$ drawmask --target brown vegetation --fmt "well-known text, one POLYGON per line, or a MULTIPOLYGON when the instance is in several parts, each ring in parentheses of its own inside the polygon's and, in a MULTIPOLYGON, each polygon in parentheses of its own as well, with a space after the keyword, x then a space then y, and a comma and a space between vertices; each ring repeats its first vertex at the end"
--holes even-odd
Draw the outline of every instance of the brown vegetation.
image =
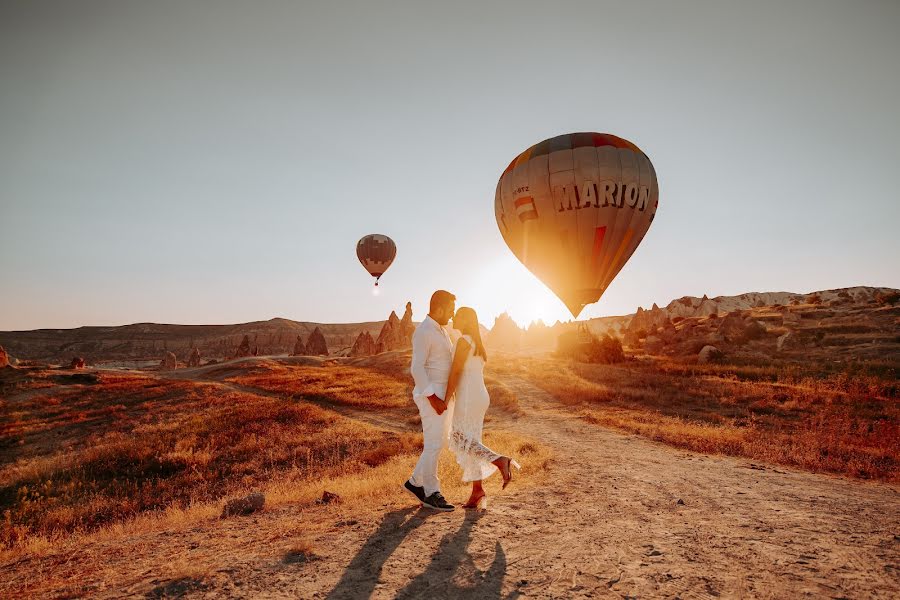
POLYGON ((841 473, 857 477, 900 482, 900 408, 896 378, 890 368, 874 365, 865 370, 836 372, 791 366, 750 366, 685 364, 669 360, 633 360, 621 366, 580 364, 562 360, 526 358, 493 363, 494 373, 500 376, 522 376, 552 394, 560 402, 578 409, 583 417, 595 423, 635 433, 659 441, 697 451, 743 456, 818 471, 841 473))
MULTIPOLYGON (((103 375, 97 385, 66 391, 51 391, 4 407, 4 460, 0 474, 0 503, 5 509, 1 541, 8 547, 35 533, 52 536, 81 529, 90 529, 150 511, 214 500, 243 489, 258 487, 274 478, 298 481, 353 472, 382 464, 394 455, 413 452, 419 443, 417 434, 381 431, 310 404, 227 390, 213 384, 158 380, 142 376, 103 375)), ((335 394, 354 394, 353 384, 344 382, 335 394)), ((315 393, 327 396, 331 392, 317 388, 315 393)))
POLYGON ((340 365, 316 366, 297 366, 274 363, 266 363, 250 373, 228 378, 229 382, 283 395, 287 397, 317 399, 353 406, 411 408, 411 388, 408 382, 380 373, 361 368, 340 365))
MULTIPOLYGON (((407 369, 409 353, 391 353, 374 359, 379 369, 326 363, 317 367, 260 360, 199 369, 188 379, 168 379, 138 374, 109 372, 66 374, 43 369, 11 370, 16 380, 3 381, 10 400, 0 401, 0 510, 0 548, 21 550, 47 544, 62 537, 120 526, 140 516, 190 514, 210 518, 222 511, 217 506, 225 498, 262 490, 266 492, 266 506, 287 502, 314 503, 324 484, 350 498, 379 492, 390 480, 401 481, 408 473, 422 442, 407 369), (357 419, 352 411, 373 416, 371 421, 357 419)), ((532 443, 499 432, 485 436, 493 443, 521 454, 536 451, 532 443)), ((518 410, 515 394, 500 381, 489 382, 495 405, 513 412, 518 410)))

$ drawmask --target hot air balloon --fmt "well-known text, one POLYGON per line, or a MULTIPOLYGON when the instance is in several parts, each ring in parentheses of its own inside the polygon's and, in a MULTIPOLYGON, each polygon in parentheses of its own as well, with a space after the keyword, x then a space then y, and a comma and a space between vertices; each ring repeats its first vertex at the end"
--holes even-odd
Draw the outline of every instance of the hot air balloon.
POLYGON ((597 302, 640 243, 653 220, 658 204, 658 186, 654 168, 647 156, 633 143, 610 134, 594 133, 572 133, 547 139, 527 149, 514 159, 500 177, 495 193, 495 212, 497 223, 504 240, 516 257, 560 298, 576 319, 586 304, 597 302))
POLYGON ((358 259, 363 266, 375 279, 376 288, 380 278, 392 263, 396 255, 396 246, 393 240, 387 236, 379 234, 369 234, 360 239, 357 244, 356 251, 358 259))

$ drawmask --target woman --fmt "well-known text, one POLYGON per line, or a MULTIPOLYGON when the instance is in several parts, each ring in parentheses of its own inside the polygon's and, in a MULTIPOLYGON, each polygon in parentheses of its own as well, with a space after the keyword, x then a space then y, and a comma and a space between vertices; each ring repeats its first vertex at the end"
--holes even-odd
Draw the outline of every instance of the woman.
POLYGON ((484 381, 483 368, 487 357, 481 338, 476 312, 471 307, 461 307, 453 318, 453 327, 463 334, 457 342, 449 376, 446 396, 447 400, 456 396, 449 445, 463 471, 463 481, 473 483, 471 495, 464 508, 476 508, 486 496, 481 482, 498 470, 502 473, 504 489, 512 479, 511 467, 519 469, 520 465, 509 457, 501 455, 483 445, 481 441, 484 417, 490 401, 484 381))

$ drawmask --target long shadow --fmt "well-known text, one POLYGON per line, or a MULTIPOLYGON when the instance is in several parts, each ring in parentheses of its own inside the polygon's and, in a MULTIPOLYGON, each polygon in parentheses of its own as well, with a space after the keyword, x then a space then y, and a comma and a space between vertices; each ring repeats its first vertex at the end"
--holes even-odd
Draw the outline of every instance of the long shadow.
MULTIPOLYGON (((468 513, 459 529, 444 536, 425 570, 407 583, 394 597, 403 599, 424 598, 500 598, 507 565, 505 553, 499 541, 495 545, 494 559, 488 570, 482 571, 477 568, 467 550, 474 526, 481 517, 482 513, 468 513)), ((370 599, 386 561, 413 529, 434 513, 420 511, 416 508, 407 508, 388 513, 377 530, 357 553, 345 570, 339 582, 327 595, 327 599, 370 599)), ((519 596, 518 591, 506 597, 511 599, 519 596)))
POLYGON ((419 507, 410 507, 387 513, 375 533, 371 535, 346 568, 340 580, 327 596, 328 599, 359 598, 369 598, 374 590, 385 562, 413 529, 422 523, 426 517, 420 514, 419 507))
MULTIPOLYGON (((463 598, 496 599, 502 598, 502 587, 506 572, 507 562, 505 553, 499 541, 495 542, 494 559, 486 571, 478 569, 467 550, 473 528, 484 513, 468 512, 459 530, 443 537, 428 566, 423 572, 414 578, 402 589, 398 592, 396 598, 401 599, 430 598, 463 598)), ((519 597, 519 592, 513 592, 506 597, 512 599, 519 597)))

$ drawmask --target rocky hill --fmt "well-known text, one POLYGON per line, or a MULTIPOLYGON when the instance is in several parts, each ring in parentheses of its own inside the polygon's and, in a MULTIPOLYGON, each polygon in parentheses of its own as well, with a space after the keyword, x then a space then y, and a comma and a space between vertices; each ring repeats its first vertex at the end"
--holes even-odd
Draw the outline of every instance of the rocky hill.
POLYGON ((318 326, 329 349, 349 348, 362 330, 377 336, 384 322, 371 322, 336 324, 301 322, 280 318, 270 320, 231 325, 179 325, 146 323, 109 327, 94 326, 71 329, 47 329, 0 332, 0 344, 19 360, 35 360, 67 364, 73 356, 85 357, 89 363, 112 361, 160 360, 166 352, 173 352, 181 360, 186 362, 192 348, 197 348, 205 359, 220 359, 234 357, 246 335, 251 348, 257 348, 260 355, 291 354, 294 350, 299 335, 305 342, 318 326))
MULTIPOLYGON (((724 351, 787 355, 814 352, 863 357, 900 353, 897 290, 883 287, 854 287, 806 293, 782 292, 753 292, 732 296, 686 296, 670 301, 665 307, 638 308, 634 314, 584 320, 593 334, 609 333, 620 337, 627 347, 652 354, 698 355, 704 345, 713 345, 724 351)), ((298 342, 303 348, 317 327, 326 341, 316 352, 339 356, 364 356, 386 350, 407 348, 414 328, 409 305, 402 320, 394 314, 386 321, 338 324, 299 322, 281 318, 235 325, 175 325, 144 323, 114 327, 89 327, 0 332, 0 343, 15 359, 67 364, 75 357, 84 357, 89 364, 120 361, 152 361, 155 366, 170 351, 182 362, 187 363, 193 349, 198 349, 204 360, 230 358, 239 354, 242 342, 259 355, 297 354, 298 342)), ((559 335, 574 328, 576 323, 557 323, 550 327, 538 322, 523 330, 507 317, 496 320, 506 328, 503 332, 482 332, 489 347, 511 350, 554 351, 559 335)))
POLYGON ((855 287, 800 294, 784 292, 750 293, 730 297, 700 298, 688 296, 674 300, 662 309, 655 304, 648 310, 639 307, 635 314, 616 319, 590 323, 593 333, 617 333, 626 347, 651 355, 665 355, 687 358, 696 357, 699 362, 780 360, 845 362, 850 361, 872 361, 894 365, 900 363, 900 291, 888 288, 855 287))

